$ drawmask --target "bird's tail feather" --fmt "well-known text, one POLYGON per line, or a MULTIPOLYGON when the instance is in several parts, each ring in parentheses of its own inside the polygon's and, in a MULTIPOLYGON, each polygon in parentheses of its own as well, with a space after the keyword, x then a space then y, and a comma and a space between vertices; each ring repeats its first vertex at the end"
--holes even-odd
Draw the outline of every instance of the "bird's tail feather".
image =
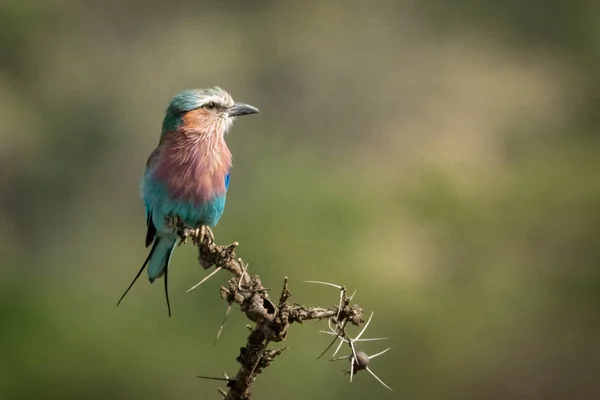
POLYGON ((176 244, 177 238, 163 237, 157 237, 156 242, 152 249, 149 259, 148 266, 148 276, 151 283, 165 274, 167 270, 173 250, 176 244))
POLYGON ((129 286, 121 297, 116 306, 118 306, 135 283, 147 265, 148 267, 148 274, 151 284, 156 279, 161 277, 163 274, 165 277, 165 293, 169 316, 171 316, 170 306, 168 292, 167 281, 168 265, 177 240, 176 238, 164 238, 156 237, 152 248, 142 266, 129 286))
POLYGON ((177 238, 162 237, 161 238, 157 237, 156 242, 149 257, 148 268, 148 274, 150 282, 153 283, 155 279, 159 278, 164 275, 164 283, 165 295, 168 311, 168 315, 171 316, 171 312, 168 291, 168 268, 171 257, 177 241, 177 238))

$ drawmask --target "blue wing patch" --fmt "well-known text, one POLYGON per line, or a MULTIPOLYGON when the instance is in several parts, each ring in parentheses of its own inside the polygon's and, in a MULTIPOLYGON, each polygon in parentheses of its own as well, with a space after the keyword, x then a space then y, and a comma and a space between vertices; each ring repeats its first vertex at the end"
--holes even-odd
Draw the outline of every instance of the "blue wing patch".
POLYGON ((230 178, 230 173, 228 173, 225 177, 225 188, 228 189, 230 178))

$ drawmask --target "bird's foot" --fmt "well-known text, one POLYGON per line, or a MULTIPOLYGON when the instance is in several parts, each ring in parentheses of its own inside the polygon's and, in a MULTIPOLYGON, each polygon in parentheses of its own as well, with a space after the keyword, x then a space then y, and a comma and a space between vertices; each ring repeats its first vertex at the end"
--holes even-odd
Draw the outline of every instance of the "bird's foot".
POLYGON ((197 235, 201 242, 208 244, 214 244, 214 235, 212 231, 208 226, 202 225, 197 230, 197 235))

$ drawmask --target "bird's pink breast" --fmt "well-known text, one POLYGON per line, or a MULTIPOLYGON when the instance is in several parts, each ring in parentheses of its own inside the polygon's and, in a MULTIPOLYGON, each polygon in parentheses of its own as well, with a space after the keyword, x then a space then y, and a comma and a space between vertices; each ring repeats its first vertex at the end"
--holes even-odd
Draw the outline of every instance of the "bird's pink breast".
POLYGON ((216 197, 226 195, 225 178, 231 167, 231 154, 222 137, 217 137, 218 142, 214 143, 207 141, 199 141, 180 133, 174 133, 171 138, 167 138, 161 145, 162 149, 158 155, 153 171, 154 178, 164 184, 170 197, 174 200, 178 200, 200 204, 206 203, 216 197))

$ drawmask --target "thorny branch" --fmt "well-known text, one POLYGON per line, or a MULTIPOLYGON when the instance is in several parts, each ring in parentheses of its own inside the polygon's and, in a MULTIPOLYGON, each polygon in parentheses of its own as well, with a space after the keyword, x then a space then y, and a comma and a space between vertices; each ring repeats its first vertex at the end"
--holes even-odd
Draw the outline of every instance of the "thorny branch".
MULTIPOLYGON (((250 387, 258 375, 286 348, 276 349, 268 349, 270 342, 280 342, 286 338, 291 323, 309 320, 321 320, 326 319, 342 329, 349 323, 358 326, 364 322, 363 311, 358 305, 350 305, 351 297, 346 296, 345 289, 340 296, 340 304, 329 308, 317 307, 309 307, 295 303, 287 303, 292 294, 289 290, 287 276, 284 280, 284 284, 277 304, 269 298, 268 288, 264 287, 258 275, 247 273, 248 265, 241 258, 237 258, 235 252, 238 242, 226 246, 215 244, 212 231, 207 227, 203 226, 197 229, 191 228, 176 220, 171 223, 183 241, 190 237, 199 250, 198 261, 205 270, 215 265, 215 272, 221 269, 228 271, 234 276, 229 280, 227 285, 221 286, 221 296, 231 307, 233 303, 237 303, 248 319, 255 323, 237 359, 240 365, 239 369, 235 377, 213 378, 219 380, 227 381, 228 392, 218 389, 225 400, 248 400, 252 397, 250 387)), ((337 336, 344 341, 348 339, 344 333, 337 336)))

